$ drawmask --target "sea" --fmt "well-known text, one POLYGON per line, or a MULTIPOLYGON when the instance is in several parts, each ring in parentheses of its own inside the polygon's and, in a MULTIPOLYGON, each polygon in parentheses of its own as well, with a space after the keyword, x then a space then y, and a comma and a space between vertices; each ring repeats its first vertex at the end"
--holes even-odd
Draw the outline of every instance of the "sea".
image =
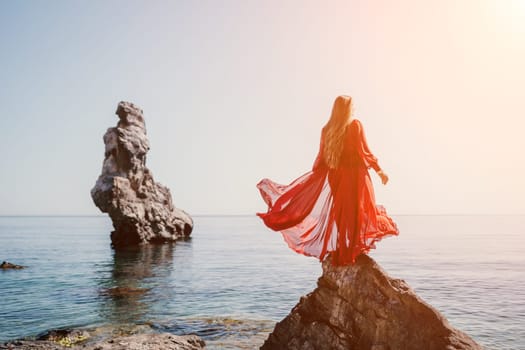
MULTIPOLYGON (((300 298, 313 290, 321 273, 320 263, 314 258, 298 255, 287 247, 280 234, 267 229, 255 215, 245 216, 194 216, 195 226, 191 239, 171 245, 152 246, 122 251, 112 250, 110 243, 111 222, 107 216, 51 217, 0 217, 0 259, 28 267, 21 270, 0 270, 0 343, 21 338, 33 339, 51 329, 74 328, 113 329, 142 325, 159 332, 200 335, 206 342, 208 349, 258 349, 279 320, 283 319, 298 302, 300 298)), ((453 326, 464 331, 487 349, 525 349, 525 216, 500 215, 444 216, 393 215, 400 229, 400 236, 383 239, 370 254, 390 276, 403 279, 427 302, 439 310, 453 326)))

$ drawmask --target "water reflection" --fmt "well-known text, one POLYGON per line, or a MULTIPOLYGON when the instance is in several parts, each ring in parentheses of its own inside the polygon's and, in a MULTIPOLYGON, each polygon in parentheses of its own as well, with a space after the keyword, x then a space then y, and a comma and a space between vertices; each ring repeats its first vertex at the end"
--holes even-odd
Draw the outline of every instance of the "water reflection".
POLYGON ((173 261, 174 245, 170 244, 145 246, 114 250, 113 255, 113 264, 109 278, 102 280, 99 292, 102 298, 100 314, 102 318, 108 320, 114 324, 124 324, 146 322, 146 317, 150 310, 151 301, 155 299, 155 288, 158 281, 166 280, 170 274, 173 267, 173 261))

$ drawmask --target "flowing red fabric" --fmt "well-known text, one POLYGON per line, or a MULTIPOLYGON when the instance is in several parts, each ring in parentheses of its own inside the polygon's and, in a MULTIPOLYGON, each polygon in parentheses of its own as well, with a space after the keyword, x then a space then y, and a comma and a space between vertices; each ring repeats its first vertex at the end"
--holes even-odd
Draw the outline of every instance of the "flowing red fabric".
POLYGON ((265 178, 256 185, 268 207, 268 212, 257 214, 270 229, 281 232, 289 247, 300 254, 317 257, 322 261, 330 253, 334 265, 346 265, 354 263, 357 256, 374 248, 377 241, 388 235, 398 235, 398 229, 393 220, 388 216, 384 207, 376 205, 372 182, 368 171, 369 167, 379 170, 377 159, 369 150, 361 123, 355 119, 346 127, 344 146, 338 168, 328 168, 323 159, 324 132, 322 133, 320 149, 312 170, 297 179, 288 185, 281 185, 265 178))

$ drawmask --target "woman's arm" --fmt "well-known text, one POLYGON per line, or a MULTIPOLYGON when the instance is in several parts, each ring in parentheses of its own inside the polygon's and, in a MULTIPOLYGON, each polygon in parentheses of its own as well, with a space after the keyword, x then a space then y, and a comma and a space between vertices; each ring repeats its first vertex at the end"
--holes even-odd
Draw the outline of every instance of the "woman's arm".
POLYGON ((377 158, 373 155, 369 148, 363 128, 360 121, 356 119, 355 123, 358 129, 357 132, 359 136, 358 137, 360 143, 358 147, 359 152, 368 168, 373 168, 381 179, 382 184, 386 185, 389 179, 388 174, 384 173, 380 166, 379 166, 377 158))
POLYGON ((389 179, 388 175, 385 173, 380 169, 381 170, 377 171, 377 174, 380 176, 382 184, 385 185, 388 183, 389 179))

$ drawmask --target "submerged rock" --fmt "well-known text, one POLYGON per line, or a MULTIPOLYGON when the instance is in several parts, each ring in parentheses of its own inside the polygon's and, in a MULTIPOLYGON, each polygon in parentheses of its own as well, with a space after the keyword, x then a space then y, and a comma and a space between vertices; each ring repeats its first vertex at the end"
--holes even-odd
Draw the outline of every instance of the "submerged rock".
POLYGON ((37 336, 37 341, 49 341, 66 347, 70 347, 74 345, 83 343, 90 338, 90 334, 86 330, 74 329, 61 329, 57 330, 52 330, 38 337, 37 336))
POLYGON ((25 267, 25 266, 13 264, 9 262, 5 261, 3 261, 0 265, 0 269, 24 269, 25 267))
POLYGON ((416 295, 404 280, 390 278, 373 259, 366 255, 361 255, 353 266, 333 266, 328 259, 323 263, 323 273, 318 282, 318 286, 313 292, 302 298, 287 317, 277 324, 261 349, 314 350, 332 349, 403 350, 436 350, 483 349, 477 343, 464 333, 452 327, 442 315, 416 295))
POLYGON ((98 208, 103 212, 108 213, 113 222, 114 230, 111 235, 112 244, 116 247, 142 244, 167 242, 189 237, 193 228, 193 222, 190 216, 173 205, 170 191, 167 187, 155 182, 152 174, 146 166, 146 155, 149 150, 149 142, 147 138, 145 124, 142 110, 130 102, 119 102, 116 113, 120 119, 116 127, 109 128, 104 136, 105 150, 105 158, 103 163, 102 172, 91 192, 92 199, 98 208))
POLYGON ((123 298, 143 295, 149 291, 151 289, 147 288, 124 287, 112 287, 114 288, 109 288, 101 290, 100 294, 104 296, 108 296, 116 298, 123 298))
POLYGON ((197 350, 205 348, 205 342, 196 335, 179 336, 162 332, 161 334, 140 334, 120 337, 99 343, 90 349, 95 350, 156 350, 160 349, 167 350, 197 350))

